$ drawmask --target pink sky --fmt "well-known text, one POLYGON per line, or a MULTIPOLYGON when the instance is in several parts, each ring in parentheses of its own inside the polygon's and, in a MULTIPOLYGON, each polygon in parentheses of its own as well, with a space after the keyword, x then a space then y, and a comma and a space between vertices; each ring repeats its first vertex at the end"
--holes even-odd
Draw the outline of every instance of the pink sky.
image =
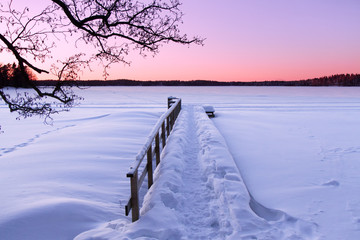
MULTIPOLYGON (((181 27, 183 33, 190 35, 197 35, 206 38, 205 46, 185 46, 172 44, 163 46, 157 56, 144 58, 139 56, 135 52, 127 58, 131 62, 131 66, 117 65, 112 67, 109 79, 164 80, 194 80, 198 79, 228 81, 295 80, 342 73, 360 73, 360 32, 359 28, 360 18, 360 0, 227 0, 222 1, 216 0, 183 0, 184 23, 181 27)), ((95 68, 93 73, 84 72, 83 79, 102 79, 101 69, 95 68)), ((40 75, 39 79, 49 79, 52 75, 40 75)), ((70 54, 75 50, 70 47, 66 47, 70 54)), ((64 54, 64 47, 60 51, 64 54)), ((54 52, 57 56, 61 52, 54 52)))

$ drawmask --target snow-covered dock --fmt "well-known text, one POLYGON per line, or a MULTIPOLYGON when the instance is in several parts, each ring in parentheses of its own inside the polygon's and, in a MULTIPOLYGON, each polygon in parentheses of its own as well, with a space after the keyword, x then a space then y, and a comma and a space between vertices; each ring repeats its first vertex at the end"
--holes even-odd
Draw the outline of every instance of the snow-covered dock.
POLYGON ((144 198, 140 219, 132 224, 121 221, 113 221, 100 228, 83 233, 75 239, 79 240, 90 239, 94 236, 98 236, 102 239, 141 239, 146 236, 146 239, 312 239, 316 231, 316 225, 288 215, 281 211, 267 208, 263 206, 250 196, 246 187, 224 140, 201 106, 184 106, 179 118, 164 150, 163 158, 159 167, 156 171, 154 184, 144 198))

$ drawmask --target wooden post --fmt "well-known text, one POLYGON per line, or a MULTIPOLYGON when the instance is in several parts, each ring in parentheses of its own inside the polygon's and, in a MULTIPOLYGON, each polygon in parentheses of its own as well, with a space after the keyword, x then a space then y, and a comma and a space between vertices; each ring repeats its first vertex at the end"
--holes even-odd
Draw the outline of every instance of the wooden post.
POLYGON ((170 96, 169 98, 168 96, 168 107, 169 109, 172 105, 173 104, 175 103, 175 99, 178 99, 175 97, 170 96))
POLYGON ((170 134, 170 116, 168 116, 166 120, 167 124, 166 128, 167 130, 167 136, 171 135, 170 134))
POLYGON ((172 130, 174 125, 175 119, 175 113, 174 115, 175 108, 173 112, 171 112, 170 117, 171 115, 170 120, 170 124, 171 122, 170 127, 171 132, 172 130))
POLYGON ((139 205, 138 186, 138 170, 136 170, 130 180, 131 190, 131 195, 132 213, 132 222, 134 222, 138 220, 139 218, 139 205))
POLYGON ((155 137, 155 145, 156 161, 156 167, 160 162, 160 143, 159 132, 158 132, 155 137))
POLYGON ((166 144, 166 140, 165 129, 165 122, 163 122, 162 125, 162 131, 161 129, 162 133, 161 131, 162 143, 162 148, 164 148, 166 144))
POLYGON ((152 147, 151 144, 147 152, 147 163, 148 179, 148 188, 150 188, 153 183, 153 174, 152 157, 152 147))

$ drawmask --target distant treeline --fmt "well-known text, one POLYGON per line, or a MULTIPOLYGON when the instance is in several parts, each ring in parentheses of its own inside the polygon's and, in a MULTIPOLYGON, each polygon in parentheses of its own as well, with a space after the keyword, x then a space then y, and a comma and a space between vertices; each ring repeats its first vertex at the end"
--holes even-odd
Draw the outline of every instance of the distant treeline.
MULTIPOLYGON (((340 74, 313 79, 290 81, 263 81, 241 82, 225 82, 204 80, 184 81, 175 80, 167 81, 143 81, 120 79, 122 80, 96 80, 68 81, 63 81, 62 85, 81 86, 360 86, 360 74, 340 74)), ((15 64, 0 65, 0 88, 5 87, 28 87, 33 84, 39 86, 54 86, 58 84, 58 81, 54 80, 35 80, 36 76, 26 67, 26 71, 29 77, 32 81, 31 85, 25 80, 19 67, 15 64)))
MULTIPOLYGON (((263 81, 241 82, 225 82, 204 80, 182 81, 177 80, 165 81, 146 81, 128 80, 124 79, 120 80, 106 80, 108 81, 100 80, 78 81, 76 83, 70 82, 64 83, 69 85, 88 86, 360 86, 360 74, 338 74, 340 75, 335 75, 318 78, 304 80, 288 81, 263 81)), ((56 81, 50 80, 43 81, 36 81, 36 85, 47 86, 51 86, 56 84, 56 81)))

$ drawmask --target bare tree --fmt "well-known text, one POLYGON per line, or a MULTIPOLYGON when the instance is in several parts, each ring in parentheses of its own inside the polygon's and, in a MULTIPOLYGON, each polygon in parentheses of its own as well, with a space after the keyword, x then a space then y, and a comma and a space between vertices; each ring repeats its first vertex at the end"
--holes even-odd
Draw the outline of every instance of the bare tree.
POLYGON ((0 53, 4 51, 10 52, 16 59, 21 70, 26 78, 26 66, 39 74, 54 72, 59 83, 50 90, 45 90, 37 86, 27 77, 27 81, 33 90, 33 94, 27 92, 18 93, 13 96, 4 88, 0 89, 0 96, 12 112, 16 111, 24 118, 35 114, 47 117, 56 112, 69 109, 77 103, 80 97, 76 96, 71 88, 62 84, 64 80, 79 80, 78 72, 83 68, 89 68, 91 61, 101 61, 104 68, 104 78, 108 75, 107 70, 110 65, 116 63, 127 63, 125 56, 132 50, 138 50, 141 55, 156 54, 162 44, 172 42, 182 44, 202 44, 203 40, 198 37, 189 38, 186 34, 181 34, 179 30, 183 14, 179 8, 181 4, 178 0, 153 0, 149 1, 119 0, 48 0, 49 4, 36 14, 31 11, 26 5, 20 10, 14 8, 14 1, 10 0, 7 4, 0 4, 0 53), (53 57, 52 52, 57 45, 57 40, 64 40, 71 43, 84 43, 89 44, 96 50, 92 55, 80 54, 70 56, 65 60, 59 60, 60 67, 55 65, 52 70, 42 68, 40 64, 53 57))

